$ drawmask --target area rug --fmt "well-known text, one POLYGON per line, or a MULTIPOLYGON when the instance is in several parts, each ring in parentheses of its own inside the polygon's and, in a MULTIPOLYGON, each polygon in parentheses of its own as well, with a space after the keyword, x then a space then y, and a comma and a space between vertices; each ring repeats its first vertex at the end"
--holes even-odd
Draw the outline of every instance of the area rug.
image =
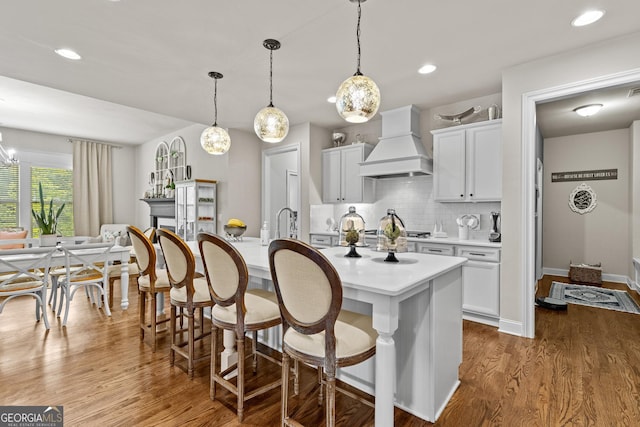
POLYGON ((561 283, 562 282, 552 282, 549 297, 566 301, 568 303, 596 307, 625 312, 640 314, 640 309, 636 303, 626 291, 622 290, 616 290, 590 286, 561 283))

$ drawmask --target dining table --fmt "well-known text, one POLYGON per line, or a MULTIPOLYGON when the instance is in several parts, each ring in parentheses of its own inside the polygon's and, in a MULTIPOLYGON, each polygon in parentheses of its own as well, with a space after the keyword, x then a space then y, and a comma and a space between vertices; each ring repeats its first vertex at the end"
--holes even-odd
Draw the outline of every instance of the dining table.
MULTIPOLYGON (((114 245, 110 250, 107 256, 109 262, 114 262, 119 261, 121 268, 121 289, 122 293, 121 306, 122 310, 127 310, 129 306, 128 295, 128 291, 129 273, 128 268, 130 257, 130 248, 121 246, 114 245)), ((45 265, 34 265, 34 259, 38 258, 37 251, 42 251, 43 247, 37 246, 39 239, 23 239, 11 241, 13 243, 18 243, 26 245, 19 254, 3 255, 3 251, 0 249, 0 257, 6 257, 12 264, 26 268, 45 268, 45 265)), ((76 247, 82 250, 85 255, 90 256, 94 251, 98 257, 105 251, 91 246, 100 246, 100 244, 85 243, 81 240, 70 238, 66 238, 61 240, 55 248, 68 247, 76 247)), ((58 250, 51 256, 49 268, 66 267, 67 258, 62 250, 58 250)), ((10 267, 5 264, 0 263, 0 273, 10 271, 10 267)), ((105 286, 105 292, 108 292, 108 286, 105 286)), ((108 302, 108 294, 106 299, 108 302)))
MULTIPOLYGON (((345 257, 349 249, 344 247, 329 247, 321 250, 337 270, 343 285, 343 307, 372 315, 373 328, 377 330, 376 354, 373 358, 358 365, 339 370, 338 378, 370 394, 375 396, 375 426, 393 426, 394 405, 426 421, 435 422, 460 383, 457 371, 462 360, 462 266, 467 262, 467 258, 409 252, 396 254, 399 263, 384 262, 387 254, 366 248, 359 248, 361 258, 345 257)), ((244 237, 230 242, 244 258, 250 277, 250 286, 260 286, 273 289, 267 246, 262 244, 258 238, 244 237)), ((204 271, 197 241, 189 241, 188 245, 196 258, 198 271, 204 271)), ((233 344, 234 339, 224 341, 233 344)), ((159 259, 163 255, 158 251, 159 259)))

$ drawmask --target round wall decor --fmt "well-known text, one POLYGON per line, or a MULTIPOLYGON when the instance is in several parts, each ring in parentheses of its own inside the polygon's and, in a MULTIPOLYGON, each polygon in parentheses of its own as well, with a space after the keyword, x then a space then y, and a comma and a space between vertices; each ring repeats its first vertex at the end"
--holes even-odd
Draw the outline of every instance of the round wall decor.
POLYGON ((571 193, 569 197, 569 207, 575 212, 581 214, 589 213, 596 207, 597 203, 596 195, 592 188, 584 183, 580 183, 571 193))

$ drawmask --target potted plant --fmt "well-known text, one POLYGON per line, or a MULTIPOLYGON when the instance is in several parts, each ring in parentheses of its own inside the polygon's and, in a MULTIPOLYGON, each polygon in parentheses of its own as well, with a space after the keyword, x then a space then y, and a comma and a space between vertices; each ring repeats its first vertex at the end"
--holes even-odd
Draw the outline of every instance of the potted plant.
POLYGON ((41 246, 55 246, 57 242, 57 228, 58 220, 65 206, 65 202, 60 206, 54 214, 53 199, 50 200, 48 212, 45 212, 45 206, 41 181, 39 185, 40 212, 36 213, 34 209, 32 209, 32 214, 40 229, 40 234, 41 246))

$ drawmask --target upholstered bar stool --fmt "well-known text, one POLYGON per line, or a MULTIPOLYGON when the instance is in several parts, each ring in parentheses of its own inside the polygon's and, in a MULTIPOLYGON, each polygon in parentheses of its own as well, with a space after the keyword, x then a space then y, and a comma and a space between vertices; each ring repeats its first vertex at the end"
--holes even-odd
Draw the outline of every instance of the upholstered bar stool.
POLYGON ((199 249, 201 253, 211 297, 215 303, 212 312, 211 368, 210 397, 215 400, 216 384, 219 384, 237 396, 237 418, 242 423, 244 411, 244 402, 254 397, 265 393, 277 387, 282 383, 280 378, 249 392, 245 391, 245 334, 253 331, 252 353, 247 357, 253 357, 253 370, 255 375, 257 364, 257 357, 260 356, 280 365, 280 362, 257 350, 257 331, 281 324, 280 313, 275 293, 260 289, 247 289, 248 281, 248 270, 242 255, 224 239, 209 233, 198 233, 199 249), (238 362, 223 371, 218 371, 217 328, 235 331, 238 362), (237 368, 237 377, 235 382, 225 379, 225 375, 237 368))
POLYGON ((136 257, 136 263, 139 274, 137 279, 139 294, 139 310, 140 340, 144 341, 145 333, 151 334, 152 350, 155 353, 157 346, 157 325, 169 321, 169 317, 158 322, 157 315, 157 295, 163 293, 168 294, 171 288, 166 269, 156 269, 156 252, 151 239, 143 232, 134 226, 128 226, 127 231, 129 234, 136 257), (147 304, 147 294, 150 302, 150 321, 146 320, 147 304))
MULTIPOLYGON (((326 406, 325 413, 327 426, 335 426, 335 412, 336 372, 337 368, 355 365, 375 355, 377 332, 372 328, 372 317, 340 309, 342 302, 342 283, 335 268, 321 252, 300 241, 289 239, 278 239, 271 243, 269 249, 269 260, 271 273, 279 304, 283 325, 282 390, 281 415, 282 425, 300 425, 288 415, 288 392, 289 358, 323 369, 326 380, 321 379, 320 392, 322 396, 322 386, 326 385, 326 406)), ((373 406, 369 401, 358 398, 363 403, 373 406)), ((346 392, 349 396, 357 398, 354 394, 346 392)))
POLYGON ((200 361, 210 361, 210 354, 195 357, 195 342, 201 340, 210 334, 210 331, 205 333, 203 312, 204 308, 213 306, 213 301, 210 296, 207 281, 204 277, 196 277, 195 268, 195 257, 185 242, 177 234, 165 229, 159 229, 156 233, 162 250, 171 287, 170 293, 171 309, 170 327, 171 339, 170 362, 173 367, 176 353, 187 359, 187 371, 190 379, 193 378, 195 365, 200 361), (176 329, 177 309, 181 311, 180 318, 187 317, 187 330, 188 337, 186 341, 176 339, 177 335, 184 332, 184 328, 176 329), (200 334, 196 337, 195 316, 195 310, 199 308, 200 318, 200 334))

